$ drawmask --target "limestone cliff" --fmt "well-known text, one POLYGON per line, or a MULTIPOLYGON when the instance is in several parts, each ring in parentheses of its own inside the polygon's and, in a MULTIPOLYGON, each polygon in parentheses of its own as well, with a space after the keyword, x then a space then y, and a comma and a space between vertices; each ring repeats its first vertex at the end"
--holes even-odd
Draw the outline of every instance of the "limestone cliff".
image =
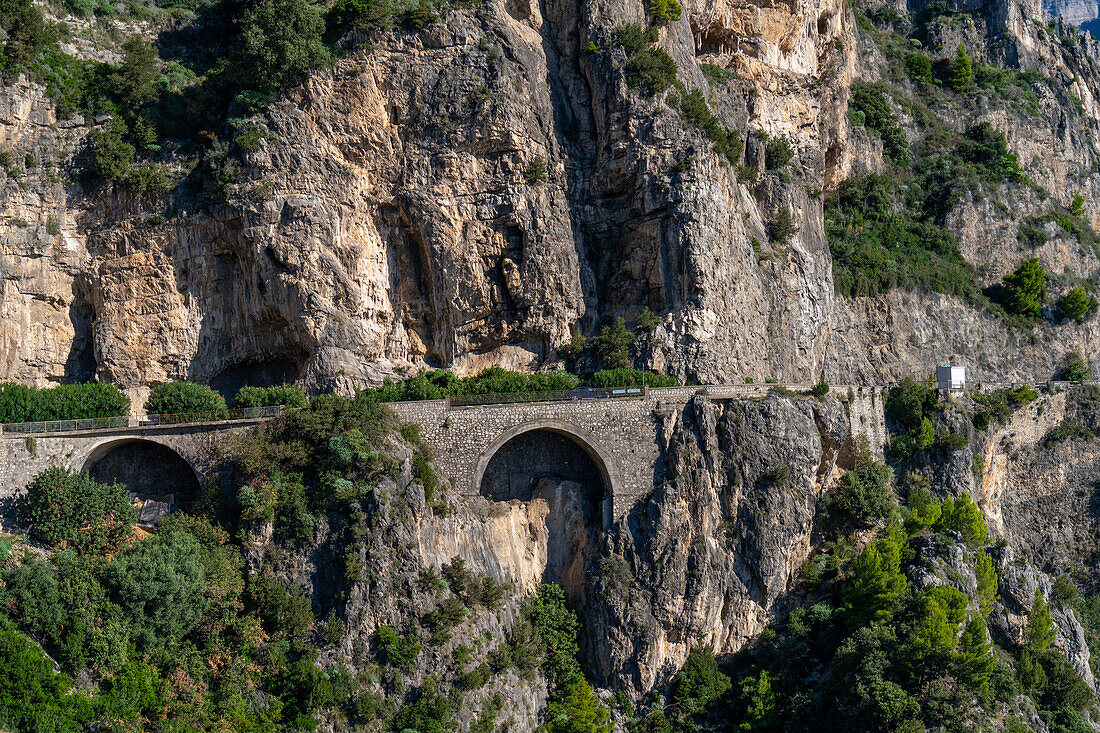
MULTIPOLYGON (((97 377, 134 389, 183 376, 223 386, 299 379, 316 390, 375 382, 401 367, 450 366, 463 373, 494 363, 529 370, 550 363, 573 328, 590 332, 601 318, 653 309, 663 321, 638 361, 701 382, 765 377, 879 381, 950 359, 968 362, 978 378, 1048 378, 1064 350, 1094 348, 1097 326, 1040 324, 1034 335, 1007 328, 999 318, 950 296, 904 292, 850 299, 834 295, 821 195, 850 173, 882 168, 878 143, 845 117, 850 82, 880 75, 887 60, 845 5, 829 0, 770 6, 720 1, 687 2, 682 18, 661 27, 659 45, 673 56, 685 88, 702 90, 721 119, 749 139, 743 160, 762 174, 745 182, 663 98, 646 98, 627 86, 613 28, 643 18, 642 3, 488 2, 478 10, 458 9, 418 33, 390 32, 280 96, 247 123, 259 131, 260 143, 204 165, 194 175, 225 181, 220 193, 183 186, 162 200, 134 196, 121 187, 86 187, 77 172, 86 161, 88 134, 107 120, 58 119, 37 85, 17 82, 0 94, 0 143, 9 154, 3 200, 0 378, 41 382, 97 377), (763 166, 763 149, 753 130, 790 139, 795 157, 782 175, 763 166), (767 225, 787 205, 798 231, 786 246, 768 246, 767 225), (529 182, 523 174, 534 160, 545 160, 549 180, 529 182), (705 63, 736 73, 721 83, 701 72, 705 63)), ((1003 131, 1037 189, 1013 185, 960 200, 947 218, 983 285, 996 281, 1028 251, 1015 241, 1015 219, 1039 214, 1079 189, 1091 225, 1100 223, 1096 44, 1064 49, 1040 18, 1040 6, 1006 4, 968 10, 963 25, 939 28, 929 47, 948 55, 961 39, 980 56, 1051 75, 1036 115, 979 93, 964 111, 945 102, 933 112, 957 130, 984 119, 1003 131)), ((1087 278, 1096 268, 1096 254, 1056 228, 1037 253, 1053 274, 1087 278)))

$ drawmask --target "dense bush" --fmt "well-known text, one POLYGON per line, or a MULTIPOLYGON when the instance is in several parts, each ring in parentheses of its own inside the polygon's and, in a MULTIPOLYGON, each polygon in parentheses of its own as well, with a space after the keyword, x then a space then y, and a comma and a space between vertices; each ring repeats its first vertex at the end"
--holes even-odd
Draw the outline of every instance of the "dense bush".
POLYGON ((970 86, 973 76, 972 60, 964 44, 959 44, 956 55, 947 74, 947 82, 952 89, 958 92, 964 91, 970 86))
POLYGON ((852 95, 849 108, 859 114, 855 120, 863 120, 862 124, 878 133, 883 142, 884 152, 887 158, 897 165, 902 166, 908 164, 910 157, 907 136, 898 124, 896 116, 891 109, 886 96, 886 88, 884 84, 878 83, 854 82, 852 86, 852 95))
POLYGON ((926 219, 915 218, 905 210, 895 210, 895 192, 891 180, 885 176, 873 174, 865 176, 856 176, 843 181, 826 201, 825 228, 833 258, 835 289, 845 296, 873 296, 897 287, 950 293, 972 300, 980 295, 975 285, 973 272, 960 253, 954 235, 926 219))
POLYGON ((629 368, 625 369, 603 370, 595 372, 587 381, 588 386, 599 388, 631 387, 644 385, 650 387, 671 387, 680 385, 678 380, 672 376, 657 374, 653 372, 629 368))
POLYGON ((226 411, 225 399, 207 386, 189 382, 172 382, 152 388, 144 406, 147 414, 176 414, 226 411))
POLYGON ((864 460, 852 469, 844 473, 835 491, 825 496, 821 502, 820 511, 823 521, 837 530, 844 531, 872 526, 878 521, 889 516, 897 501, 891 486, 892 471, 880 463, 864 460))
POLYGON ((363 32, 388 29, 392 24, 394 9, 390 0, 337 0, 330 9, 326 17, 327 34, 330 39, 335 40, 352 30, 363 32))
POLYGON ((290 408, 297 408, 304 407, 308 401, 302 389, 294 385, 282 385, 284 386, 256 387, 242 387, 237 393, 233 401, 234 408, 245 408, 269 406, 284 406, 290 408))
POLYGON ((40 647, 8 621, 0 619, 0 728, 16 731, 83 731, 96 713, 91 701, 80 692, 70 693, 71 681, 67 676, 55 672, 53 662, 44 655, 40 647))
POLYGON ((704 646, 697 646, 692 649, 684 666, 673 679, 671 687, 671 698, 673 703, 689 715, 701 712, 721 698, 733 686, 730 678, 720 670, 711 648, 704 646))
POLYGON ((243 4, 243 11, 240 18, 241 42, 237 49, 236 72, 249 88, 263 92, 298 83, 311 71, 326 66, 331 59, 322 41, 325 25, 319 9, 306 0, 250 0, 243 4))
POLYGON ((10 423, 126 416, 130 409, 130 399, 115 386, 103 383, 72 384, 43 389, 12 383, 0 385, 0 423, 10 423))
POLYGON ((166 538, 152 538, 132 545, 113 562, 107 572, 105 586, 109 588, 127 623, 133 640, 141 650, 164 644, 166 640, 177 639, 188 633, 203 617, 208 602, 203 595, 204 579, 201 547, 192 535, 180 532, 171 534, 166 538))
POLYGON ((672 21, 679 20, 682 14, 682 7, 679 0, 646 0, 645 6, 647 15, 655 24, 663 24, 672 21))
POLYGON ((53 548, 73 548, 82 554, 96 554, 112 552, 132 535, 132 524, 138 520, 127 489, 123 484, 106 485, 97 483, 85 472, 74 473, 60 467, 54 467, 37 474, 27 487, 27 491, 20 503, 20 517, 30 523, 32 536, 53 548))
POLYGON ((676 81, 677 67, 673 59, 662 49, 654 45, 658 39, 656 28, 646 28, 636 23, 627 23, 616 29, 615 33, 617 41, 627 54, 625 69, 626 80, 629 86, 642 89, 648 95, 658 94, 665 91, 676 81))

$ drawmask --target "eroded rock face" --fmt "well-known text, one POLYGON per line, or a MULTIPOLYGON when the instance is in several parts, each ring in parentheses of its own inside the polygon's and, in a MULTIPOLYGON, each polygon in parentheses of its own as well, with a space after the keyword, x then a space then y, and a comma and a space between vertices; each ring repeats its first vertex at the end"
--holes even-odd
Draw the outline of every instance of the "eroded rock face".
MULTIPOLYGON (((165 201, 140 200, 114 187, 84 190, 77 179, 58 175, 80 163, 93 120, 57 121, 38 87, 17 83, 0 94, 0 141, 11 153, 21 179, 0 193, 5 226, 0 233, 0 378, 43 383, 69 379, 105 378, 137 392, 149 384, 185 376, 225 387, 299 379, 316 390, 375 383, 399 366, 450 366, 462 374, 493 364, 527 370, 550 364, 572 329, 591 330, 600 318, 651 309, 663 318, 642 360, 658 369, 707 383, 770 375, 785 380, 883 381, 928 368, 930 358, 967 361, 978 378, 1046 378, 1066 349, 1094 347, 1100 337, 1096 325, 1047 327, 1052 346, 1035 344, 953 297, 906 293, 850 300, 835 296, 820 194, 852 172, 882 169, 880 143, 844 117, 850 81, 877 75, 877 50, 865 55, 850 12, 837 0, 770 4, 706 0, 686 2, 682 19, 660 27, 660 43, 678 63, 680 80, 707 93, 716 112, 748 139, 744 163, 764 168, 758 130, 790 139, 795 153, 786 178, 771 173, 746 184, 674 110, 627 87, 613 27, 643 18, 642 4, 559 0, 542 5, 501 0, 475 12, 457 11, 418 34, 390 34, 283 94, 254 122, 265 134, 257 149, 236 153, 237 179, 221 194, 198 197, 180 190, 165 201), (769 245, 766 226, 782 205, 790 208, 798 231, 787 246, 769 245), (722 84, 706 80, 701 63, 724 65, 741 78, 722 84), (528 181, 527 170, 537 159, 546 162, 547 182, 528 181)), ((1080 102, 1083 118, 1049 95, 1037 118, 978 97, 978 116, 1004 130, 1030 176, 1050 192, 1082 191, 1091 223, 1100 224, 1100 179, 1094 171, 1097 63, 1088 48, 1070 58, 1031 17, 1035 8, 1006 3, 975 12, 971 25, 935 40, 945 48, 964 40, 980 55, 986 36, 1006 35, 999 49, 1057 78, 1080 102)), ((1017 223, 990 202, 1003 199, 1022 216, 1043 213, 1050 205, 1021 185, 961 203, 949 221, 983 283, 995 282, 1028 253, 1014 240, 1017 223)), ((1096 268, 1096 255, 1056 231, 1038 253, 1051 272, 1082 275, 1096 268)), ((976 119, 945 106, 934 111, 959 129, 976 119)))

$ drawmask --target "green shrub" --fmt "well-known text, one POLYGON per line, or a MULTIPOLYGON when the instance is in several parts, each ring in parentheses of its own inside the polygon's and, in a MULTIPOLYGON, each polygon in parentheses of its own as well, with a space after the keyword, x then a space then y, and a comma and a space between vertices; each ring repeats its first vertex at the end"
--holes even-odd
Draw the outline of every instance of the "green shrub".
POLYGON ((257 387, 243 386, 237 393, 233 401, 234 408, 250 408, 268 406, 284 406, 290 408, 298 408, 305 407, 308 401, 302 389, 295 385, 281 385, 283 386, 257 387))
POLYGON ((1064 381, 1081 382, 1090 380, 1092 377, 1091 369, 1080 354, 1072 351, 1066 358, 1058 376, 1064 381))
POLYGON ((393 3, 389 0, 337 0, 327 13, 326 20, 327 36, 334 40, 353 30, 368 33, 377 30, 386 30, 392 25, 394 10, 393 3))
POLYGON ((765 153, 766 167, 770 170, 778 170, 787 166, 795 153, 789 142, 785 137, 774 137, 768 136, 765 143, 765 153))
POLYGON ((27 487, 27 492, 20 502, 20 517, 30 523, 32 537, 54 548, 72 548, 83 554, 100 554, 114 551, 132 535, 132 523, 137 522, 137 515, 130 501, 128 489, 123 484, 106 485, 97 483, 85 472, 74 473, 60 467, 53 467, 37 474, 27 487))
POLYGON ((1048 431, 1042 441, 1042 446, 1045 448, 1067 440, 1090 440, 1094 437, 1092 432, 1087 428, 1079 423, 1072 421, 1064 420, 1056 426, 1048 431))
POLYGON ((988 122, 983 121, 967 129, 964 137, 957 149, 963 159, 977 166, 979 175, 989 180, 996 181, 1006 180, 1015 181, 1023 181, 1024 177, 1018 166, 1017 156, 1008 149, 1006 139, 1003 133, 996 129, 988 122))
POLYGON ((869 83, 857 81, 852 84, 852 95, 849 103, 850 109, 860 114, 866 127, 876 131, 883 141, 885 156, 900 167, 908 164, 910 156, 907 137, 898 124, 896 116, 891 109, 886 95, 887 87, 882 83, 869 83))
POLYGON ((933 72, 933 67, 931 59, 922 54, 912 53, 907 56, 906 61, 906 66, 909 78, 915 81, 921 81, 928 82, 932 80, 933 72))
POLYGON ((240 43, 235 49, 235 73, 250 88, 264 93, 299 83, 313 70, 325 67, 331 63, 331 58, 322 41, 325 23, 319 10, 307 0, 257 0, 243 5, 243 11, 240 16, 240 43))
POLYGON ((379 650, 389 664, 406 669, 410 668, 422 649, 414 634, 399 635, 391 626, 382 625, 376 631, 376 643, 379 650))
POLYGON ((819 399, 824 398, 829 392, 829 385, 825 382, 819 382, 809 391, 810 395, 819 399))
POLYGON ((0 619, 0 727, 15 731, 84 731, 95 715, 93 704, 81 692, 72 692, 69 678, 54 671, 54 664, 31 639, 16 629, 9 621, 0 619))
POLYGON ((934 389, 911 378, 907 377, 888 391, 885 407, 885 414, 888 419, 907 430, 913 430, 920 427, 922 419, 934 409, 938 401, 938 396, 934 389))
POLYGON ((616 29, 616 39, 626 52, 625 74, 628 85, 633 88, 640 88, 648 95, 658 94, 668 89, 676 79, 677 67, 673 59, 662 48, 653 47, 659 37, 655 28, 646 28, 636 23, 627 23, 616 29))
POLYGON ((1058 304, 1058 311, 1066 318, 1070 318, 1082 323, 1097 310, 1097 300, 1081 286, 1076 286, 1063 295, 1058 304))
POLYGON ((1028 614, 1028 622, 1025 636, 1028 649, 1035 653, 1043 652, 1051 646, 1055 639, 1055 631, 1050 608, 1040 589, 1036 588, 1032 607, 1028 614))
POLYGON ((789 207, 784 205, 779 207, 775 217, 768 224, 768 233, 770 241, 780 246, 784 246, 788 245, 791 239, 800 230, 794 222, 793 216, 789 207))
POLYGON ((144 406, 147 414, 176 414, 226 411, 225 399, 207 386, 185 381, 167 383, 152 388, 144 406))
POLYGON ((529 185, 536 185, 548 181, 548 173, 546 164, 543 158, 536 156, 530 162, 524 170, 524 177, 529 185))
POLYGON ((703 63, 700 68, 711 84, 722 85, 741 78, 740 75, 721 66, 711 63, 703 63))
POLYGON ((685 120, 691 125, 703 131, 713 143, 716 152, 721 155, 731 164, 736 165, 740 159, 743 145, 739 131, 727 129, 712 112, 708 103, 700 90, 694 90, 683 95, 680 100, 679 109, 685 120))
POLYGON ((132 637, 140 650, 158 648, 168 639, 183 637, 200 621, 207 606, 207 600, 204 596, 204 573, 201 547, 193 537, 181 531, 164 538, 155 537, 132 545, 107 569, 106 584, 127 621, 132 637))
POLYGON ((1043 245, 1050 240, 1049 235, 1044 231, 1027 224, 1022 224, 1018 230, 1017 237, 1018 241, 1026 246, 1034 249, 1043 245))
POLYGON ((825 496, 820 503, 820 512, 826 524, 842 531, 868 527, 891 514, 897 501, 891 486, 892 470, 881 464, 872 462, 854 467, 843 475, 835 491, 825 496))
POLYGON ((953 234, 931 221, 916 217, 904 210, 896 211, 894 184, 887 176, 872 174, 845 179, 825 201, 825 229, 833 259, 834 285, 838 293, 849 297, 877 295, 897 287, 955 294, 971 301, 981 296, 974 282, 973 270, 962 257, 953 234))
POLYGON ((985 542, 988 532, 982 512, 970 498, 965 494, 956 499, 949 497, 942 502, 940 516, 934 527, 937 531, 950 530, 956 531, 961 535, 968 546, 975 547, 985 542))
POLYGON ((673 376, 659 375, 654 372, 629 368, 602 370, 596 372, 589 378, 588 383, 591 387, 602 388, 632 387, 645 385, 649 387, 666 387, 679 386, 679 381, 673 376))
POLYGON ((1072 581, 1064 575, 1060 575, 1053 583, 1051 594, 1051 599, 1055 607, 1061 609, 1072 605, 1076 600, 1078 596, 1078 590, 1072 581))
POLYGON ((64 420, 124 416, 130 412, 130 399, 115 386, 103 383, 70 384, 44 389, 9 383, 0 385, 0 423, 33 422, 51 420, 64 420))

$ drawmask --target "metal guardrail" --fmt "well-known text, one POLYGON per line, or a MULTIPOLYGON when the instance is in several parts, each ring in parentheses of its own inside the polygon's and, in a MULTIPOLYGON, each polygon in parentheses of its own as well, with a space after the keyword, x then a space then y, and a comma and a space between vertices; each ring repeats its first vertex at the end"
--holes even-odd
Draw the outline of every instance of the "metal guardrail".
POLYGON ((478 395, 463 395, 451 396, 450 401, 452 406, 476 406, 481 405, 568 401, 596 399, 611 399, 627 397, 643 397, 646 393, 644 387, 625 387, 621 388, 578 388, 570 390, 558 390, 539 392, 502 393, 478 395))
POLYGON ((112 417, 2 424, 0 428, 0 434, 27 434, 150 427, 202 423, 213 423, 247 419, 274 417, 284 411, 282 405, 250 408, 175 414, 154 414, 142 418, 122 417, 112 417))

